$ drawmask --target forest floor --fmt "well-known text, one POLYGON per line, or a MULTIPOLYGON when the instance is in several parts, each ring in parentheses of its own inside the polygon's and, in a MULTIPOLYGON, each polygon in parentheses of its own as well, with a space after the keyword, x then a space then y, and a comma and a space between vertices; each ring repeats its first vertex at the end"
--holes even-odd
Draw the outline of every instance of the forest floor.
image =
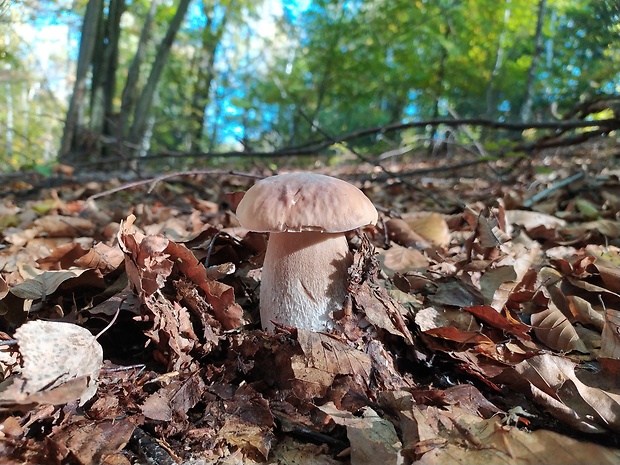
POLYGON ((543 152, 531 157, 467 164, 462 154, 385 159, 382 168, 358 162, 314 170, 344 179, 363 189, 380 211, 379 223, 349 235, 354 257, 345 312, 336 316, 337 328, 331 335, 281 327, 273 334, 262 331, 258 322, 258 287, 267 237, 241 229, 233 213, 241 193, 254 182, 256 173, 216 172, 165 178, 142 184, 78 173, 44 179, 32 173, 5 178, 0 189, 0 271, 0 460, 1 464, 274 463, 285 464, 599 463, 620 463, 620 173, 616 142, 610 138, 543 152))

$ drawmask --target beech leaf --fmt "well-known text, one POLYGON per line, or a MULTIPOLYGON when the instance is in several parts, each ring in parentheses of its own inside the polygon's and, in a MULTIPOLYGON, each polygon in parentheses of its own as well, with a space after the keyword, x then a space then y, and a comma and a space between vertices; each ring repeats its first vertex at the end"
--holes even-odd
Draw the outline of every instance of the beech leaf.
POLYGON ((553 349, 565 352, 569 352, 575 350, 584 353, 588 353, 586 346, 581 340, 572 324, 553 302, 549 302, 548 307, 542 311, 532 314, 531 320, 536 336, 549 347, 553 349))
POLYGON ((97 381, 103 361, 103 349, 88 329, 70 323, 51 321, 33 320, 23 324, 15 332, 23 362, 22 368, 20 372, 4 381, 1 385, 6 389, 0 390, 0 402, 6 404, 14 403, 25 404, 34 402, 47 403, 64 403, 79 398, 82 405, 93 396, 97 389, 97 381), (61 389, 46 399, 45 392, 61 389), (68 392, 62 390, 65 385, 72 389, 68 392), (59 391, 65 393, 59 397, 59 391))

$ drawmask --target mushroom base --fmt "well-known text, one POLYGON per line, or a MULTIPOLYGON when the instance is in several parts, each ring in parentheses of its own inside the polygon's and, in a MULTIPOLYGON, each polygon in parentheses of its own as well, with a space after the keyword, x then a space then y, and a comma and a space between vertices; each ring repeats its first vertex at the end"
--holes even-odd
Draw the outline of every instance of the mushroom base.
POLYGON ((345 235, 341 233, 301 232, 297 233, 271 233, 269 240, 263 267, 260 294, 260 315, 263 328, 270 331, 274 330, 274 321, 289 326, 312 331, 322 331, 333 327, 332 312, 342 308, 347 291, 348 268, 352 263, 352 258, 345 235))

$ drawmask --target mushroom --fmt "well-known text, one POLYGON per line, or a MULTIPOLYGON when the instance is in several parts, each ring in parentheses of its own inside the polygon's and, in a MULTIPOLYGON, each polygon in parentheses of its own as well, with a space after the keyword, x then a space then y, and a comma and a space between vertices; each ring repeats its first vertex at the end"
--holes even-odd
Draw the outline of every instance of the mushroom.
POLYGON ((270 233, 263 266, 260 293, 260 315, 263 329, 274 331, 274 322, 312 331, 322 331, 333 327, 332 313, 342 308, 347 292, 348 267, 352 264, 352 256, 344 233, 362 226, 376 223, 378 214, 371 201, 356 187, 342 180, 324 175, 309 173, 294 173, 273 176, 259 181, 248 190, 238 206, 236 214, 242 226, 253 231, 270 233))

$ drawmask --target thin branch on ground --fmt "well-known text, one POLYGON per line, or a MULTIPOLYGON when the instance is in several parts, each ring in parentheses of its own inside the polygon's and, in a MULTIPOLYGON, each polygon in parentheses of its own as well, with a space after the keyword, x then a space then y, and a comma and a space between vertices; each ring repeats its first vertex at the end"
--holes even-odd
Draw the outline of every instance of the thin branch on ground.
POLYGON ((150 193, 156 186, 160 182, 171 178, 184 176, 207 175, 225 175, 243 177, 257 179, 261 179, 263 176, 232 170, 191 170, 189 171, 185 171, 170 173, 152 178, 144 179, 127 183, 117 187, 92 195, 86 199, 85 203, 89 203, 90 201, 125 190, 144 185, 151 184, 147 192, 150 193))
POLYGON ((523 207, 529 208, 547 197, 552 193, 565 187, 585 177, 585 172, 580 172, 558 182, 528 199, 523 203, 523 207))

